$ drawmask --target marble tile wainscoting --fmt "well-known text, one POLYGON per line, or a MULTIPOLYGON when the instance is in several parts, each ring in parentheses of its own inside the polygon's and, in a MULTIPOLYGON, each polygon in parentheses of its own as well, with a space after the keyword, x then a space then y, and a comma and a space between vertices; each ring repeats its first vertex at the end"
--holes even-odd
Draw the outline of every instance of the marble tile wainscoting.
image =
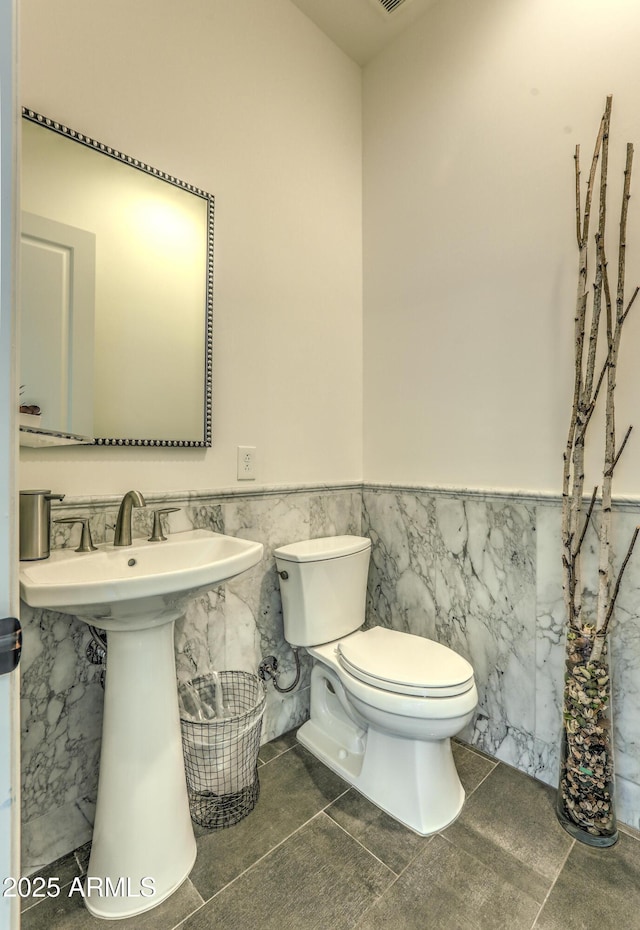
MULTIPOLYGON (((560 501, 552 496, 414 487, 348 484, 343 485, 148 495, 146 509, 134 509, 134 536, 150 535, 153 509, 169 505, 182 508, 168 517, 171 532, 203 527, 260 541, 266 546, 262 564, 193 601, 175 631, 178 678, 190 678, 219 668, 255 671, 262 656, 277 655, 285 687, 293 678, 293 655, 283 639, 281 604, 272 549, 294 540, 347 533, 369 535, 373 544, 367 603, 367 621, 437 639, 464 654, 474 665, 480 695, 479 714, 461 738, 481 750, 555 787, 557 776, 564 639, 560 541, 560 501)), ((22 739, 23 871, 38 869, 90 839, 97 784, 103 697, 99 667, 91 665, 84 654, 91 637, 85 625, 71 616, 23 606, 22 739)), ((623 823, 640 826, 640 549, 628 565, 618 601, 612 643, 618 817, 623 823)), ((297 691, 282 696, 269 686, 262 738, 265 743, 303 722, 308 715, 310 663, 302 653, 302 681, 297 691)), ((119 497, 71 499, 53 507, 53 517, 90 514, 94 540, 103 542, 115 520, 119 497)), ((616 505, 614 545, 619 559, 640 516, 640 501, 625 501, 616 505)), ((53 547, 76 546, 80 528, 54 524, 53 547)), ((591 530, 586 538, 585 578, 591 579, 597 539, 591 530)))
MULTIPOLYGON (((456 649, 474 665, 480 698, 477 718, 460 737, 470 744, 554 787, 557 782, 564 653, 564 625, 561 568, 560 500, 551 496, 364 485, 362 530, 373 542, 366 621, 433 638, 456 649)), ((618 599, 611 638, 618 820, 640 828, 640 548, 627 566, 618 599)), ((614 551, 618 563, 640 518, 640 501, 618 501, 614 508, 614 551)), ((596 531, 590 528, 585 541, 583 577, 593 586, 597 584, 596 531)))
MULTIPOLYGON (((273 654, 278 658, 282 685, 287 686, 294 674, 294 658, 283 637, 281 606, 273 549, 292 541, 319 536, 361 532, 362 485, 192 492, 146 496, 147 508, 133 510, 134 537, 150 536, 153 510, 165 506, 182 508, 168 517, 172 533, 201 527, 259 541, 264 545, 264 558, 258 566, 192 601, 175 631, 177 678, 191 678, 213 670, 234 669, 255 672, 262 657, 273 654)), ((74 617, 47 610, 34 610, 22 603, 23 655, 21 665, 23 874, 36 870, 90 839, 97 788, 103 700, 99 666, 91 665, 84 654, 91 637, 88 627, 74 617)), ((261 741, 270 741, 305 720, 308 716, 310 663, 303 654, 301 685, 291 694, 281 695, 269 686, 261 741)), ((110 538, 121 498, 69 498, 52 508, 52 520, 61 516, 90 515, 92 538, 98 543, 110 538)), ((52 548, 78 545, 80 527, 53 523, 52 548)))

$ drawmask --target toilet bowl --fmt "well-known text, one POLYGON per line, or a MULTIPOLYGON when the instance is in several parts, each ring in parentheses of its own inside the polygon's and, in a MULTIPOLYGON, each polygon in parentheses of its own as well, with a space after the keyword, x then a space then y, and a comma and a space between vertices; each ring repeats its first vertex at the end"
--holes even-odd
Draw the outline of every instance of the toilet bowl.
POLYGON ((285 637, 294 646, 305 646, 313 659, 310 718, 297 733, 300 743, 383 810, 418 833, 426 835, 442 829, 459 815, 465 795, 453 761, 450 739, 471 721, 478 701, 472 666, 453 650, 425 638, 381 627, 363 630, 366 583, 371 541, 360 537, 343 536, 306 541, 279 548, 275 553, 283 602, 285 637))

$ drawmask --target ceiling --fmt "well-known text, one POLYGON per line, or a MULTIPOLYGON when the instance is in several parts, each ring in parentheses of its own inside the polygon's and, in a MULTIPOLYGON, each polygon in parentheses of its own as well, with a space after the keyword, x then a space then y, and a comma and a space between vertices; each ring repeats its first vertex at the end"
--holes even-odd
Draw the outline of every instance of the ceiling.
POLYGON ((365 64, 421 16, 436 0, 385 0, 391 5, 398 3, 390 13, 382 6, 382 0, 293 0, 291 1, 349 56, 360 65, 365 64))

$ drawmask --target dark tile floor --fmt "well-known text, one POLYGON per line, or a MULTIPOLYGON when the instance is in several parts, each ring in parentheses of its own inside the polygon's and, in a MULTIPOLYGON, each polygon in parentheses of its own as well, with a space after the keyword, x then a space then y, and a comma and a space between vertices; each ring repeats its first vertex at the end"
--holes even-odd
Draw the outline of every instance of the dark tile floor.
MULTIPOLYGON (((198 858, 188 880, 167 902, 139 917, 117 922, 118 930, 255 930, 493 930, 633 930, 640 927, 640 838, 624 832, 615 848, 596 851, 572 840, 559 826, 554 815, 554 792, 543 784, 458 744, 453 748, 468 799, 457 821, 437 835, 421 838, 383 814, 297 744, 291 733, 263 747, 260 754, 261 796, 253 813, 230 829, 208 832, 197 828, 198 858)), ((63 893, 38 903, 24 902, 22 930, 104 930, 106 923, 89 916, 78 894, 70 895, 63 893)), ((87 867, 88 850, 83 848, 51 865, 45 873, 69 883, 87 867)))

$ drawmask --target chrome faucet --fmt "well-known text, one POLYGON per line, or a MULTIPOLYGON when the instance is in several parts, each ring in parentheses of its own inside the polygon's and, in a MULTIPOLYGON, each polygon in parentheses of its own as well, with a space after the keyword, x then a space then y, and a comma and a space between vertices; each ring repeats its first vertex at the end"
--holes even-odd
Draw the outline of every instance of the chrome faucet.
POLYGON ((130 490, 123 497, 119 510, 115 527, 114 546, 124 547, 132 545, 132 507, 145 507, 146 503, 142 494, 136 490, 130 490))

